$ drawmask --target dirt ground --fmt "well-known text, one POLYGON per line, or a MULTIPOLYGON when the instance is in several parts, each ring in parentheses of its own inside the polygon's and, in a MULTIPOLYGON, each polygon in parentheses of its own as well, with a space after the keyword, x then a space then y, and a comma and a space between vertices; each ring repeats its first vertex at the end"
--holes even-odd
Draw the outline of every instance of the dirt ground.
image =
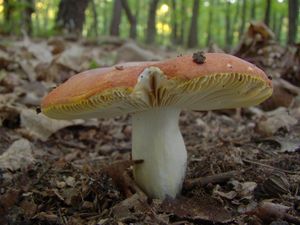
MULTIPOLYGON (((237 110, 226 110, 209 112, 183 111, 180 117, 180 126, 188 152, 188 167, 182 194, 176 199, 157 200, 148 198, 135 184, 132 177, 132 165, 137 162, 130 161, 131 143, 131 117, 127 116, 109 119, 99 119, 68 121, 55 121, 35 112, 43 96, 59 83, 76 73, 91 68, 110 65, 127 60, 133 61, 135 52, 128 56, 119 53, 127 42, 102 43, 70 42, 62 39, 44 40, 15 40, 7 39, 0 44, 0 128, 0 224, 28 225, 33 224, 50 225, 63 224, 97 224, 101 225, 144 224, 267 224, 277 225, 300 224, 300 199, 299 195, 300 169, 300 108, 298 83, 288 76, 284 80, 282 68, 288 68, 288 63, 275 67, 268 63, 269 56, 247 54, 243 56, 264 69, 272 76, 276 87, 276 92, 270 100, 260 106, 237 110)), ((174 50, 168 52, 158 49, 153 49, 143 54, 157 54, 164 59, 179 53, 174 50)), ((277 46, 272 51, 280 54, 287 54, 277 46)), ((280 60, 280 56, 273 55, 273 60, 280 60)))

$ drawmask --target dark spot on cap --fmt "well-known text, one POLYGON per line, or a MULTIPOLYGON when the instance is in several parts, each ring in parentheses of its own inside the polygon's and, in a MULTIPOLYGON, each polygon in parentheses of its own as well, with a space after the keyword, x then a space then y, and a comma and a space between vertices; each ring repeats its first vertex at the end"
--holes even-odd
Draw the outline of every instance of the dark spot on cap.
POLYGON ((193 61, 198 64, 203 64, 205 62, 206 58, 204 55, 204 52, 203 51, 199 51, 195 53, 193 53, 193 61))
POLYGON ((124 68, 125 67, 121 65, 117 65, 116 67, 115 65, 115 69, 119 70, 123 70, 124 68))
POLYGON ((37 114, 41 113, 41 108, 39 107, 36 108, 36 112, 37 114))
POLYGON ((135 163, 133 164, 140 164, 144 162, 144 160, 143 159, 140 159, 132 161, 135 163))
POLYGON ((272 80, 273 79, 271 75, 267 75, 268 79, 272 80))

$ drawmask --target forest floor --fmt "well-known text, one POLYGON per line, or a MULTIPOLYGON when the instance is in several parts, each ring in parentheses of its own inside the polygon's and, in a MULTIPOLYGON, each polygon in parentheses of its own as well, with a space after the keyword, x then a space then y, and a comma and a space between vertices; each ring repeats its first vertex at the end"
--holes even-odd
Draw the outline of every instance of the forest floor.
MULTIPOLYGON (((55 121, 35 112, 43 96, 59 83, 76 73, 90 68, 111 65, 117 62, 138 60, 143 56, 145 60, 164 58, 185 53, 172 50, 158 49, 146 50, 119 40, 104 40, 100 42, 74 42, 56 38, 48 40, 14 40, 7 38, 0 42, 0 133, 0 224, 52 224, 99 224, 103 225, 124 224, 285 224, 300 224, 300 195, 299 191, 300 177, 300 104, 296 94, 298 90, 297 84, 281 80, 280 69, 260 64, 277 82, 284 93, 284 99, 280 98, 283 94, 276 95, 264 105, 240 110, 228 110, 208 112, 182 111, 180 118, 180 127, 188 150, 188 166, 186 179, 181 196, 174 200, 168 199, 164 200, 150 199, 135 185, 132 178, 131 143, 131 124, 129 116, 107 119, 99 119, 67 121, 55 121)), ((278 54, 275 49, 271 53, 278 54)))

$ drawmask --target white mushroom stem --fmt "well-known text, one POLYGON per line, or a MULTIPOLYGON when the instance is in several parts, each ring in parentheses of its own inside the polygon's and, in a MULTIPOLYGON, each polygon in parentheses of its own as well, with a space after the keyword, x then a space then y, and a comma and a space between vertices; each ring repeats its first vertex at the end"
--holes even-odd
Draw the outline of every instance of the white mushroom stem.
POLYGON ((167 196, 174 198, 180 193, 186 170, 187 158, 187 154, 185 146, 178 124, 180 110, 173 108, 155 108, 147 111, 134 114, 132 120, 133 127, 132 132, 132 157, 134 160, 141 159, 145 161, 143 163, 135 165, 134 170, 134 176, 137 183, 148 195, 154 198, 158 198, 163 199, 167 196))

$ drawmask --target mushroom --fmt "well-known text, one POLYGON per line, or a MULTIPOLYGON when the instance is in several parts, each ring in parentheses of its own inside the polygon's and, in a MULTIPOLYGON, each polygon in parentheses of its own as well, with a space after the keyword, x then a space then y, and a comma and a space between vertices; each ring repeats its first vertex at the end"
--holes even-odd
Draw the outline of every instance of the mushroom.
POLYGON ((271 81, 262 70, 247 62, 231 55, 216 53, 205 53, 205 59, 196 62, 191 55, 183 56, 163 61, 151 62, 127 63, 113 67, 86 71, 72 77, 67 81, 55 89, 44 98, 41 105, 42 112, 49 117, 57 119, 67 119, 101 117, 113 117, 128 113, 132 114, 132 160, 143 160, 143 163, 137 164, 133 167, 135 181, 150 197, 163 199, 167 196, 174 198, 180 193, 186 170, 187 162, 187 151, 178 124, 181 109, 194 110, 211 110, 251 106, 258 104, 270 97, 272 93, 271 81))

